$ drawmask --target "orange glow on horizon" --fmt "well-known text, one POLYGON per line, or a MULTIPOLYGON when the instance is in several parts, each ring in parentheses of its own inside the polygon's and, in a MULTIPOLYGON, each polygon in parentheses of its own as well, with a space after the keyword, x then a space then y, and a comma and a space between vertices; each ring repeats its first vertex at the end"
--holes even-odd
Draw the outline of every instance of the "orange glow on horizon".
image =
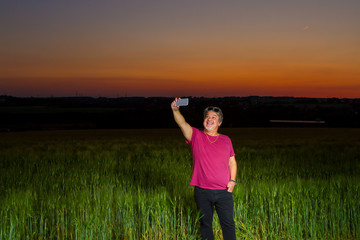
POLYGON ((250 96, 254 95, 261 96, 282 96, 305 97, 326 98, 330 97, 349 98, 359 98, 360 87, 357 83, 346 87, 340 83, 334 83, 324 86, 323 82, 314 83, 310 82, 291 82, 285 83, 282 81, 263 81, 260 79, 249 81, 240 81, 222 79, 218 80, 196 81, 191 80, 144 78, 70 78, 56 79, 45 78, 41 79, 14 79, 13 84, 7 89, 18 89, 17 96, 45 96, 41 93, 45 91, 49 93, 47 96, 73 96, 77 95, 88 96, 105 96, 109 97, 130 96, 165 96, 169 97, 182 96, 212 97, 231 96, 250 96))

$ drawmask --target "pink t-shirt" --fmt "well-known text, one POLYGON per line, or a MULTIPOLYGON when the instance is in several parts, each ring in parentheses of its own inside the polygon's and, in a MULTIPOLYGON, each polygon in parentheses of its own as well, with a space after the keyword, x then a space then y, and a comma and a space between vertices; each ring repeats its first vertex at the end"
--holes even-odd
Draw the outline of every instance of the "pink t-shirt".
POLYGON ((229 158, 235 155, 231 141, 229 137, 221 134, 218 136, 210 136, 201 131, 196 128, 193 128, 193 133, 190 141, 186 141, 192 147, 193 163, 193 173, 190 185, 196 186, 207 189, 220 190, 226 189, 228 183, 230 179, 229 162, 229 158))

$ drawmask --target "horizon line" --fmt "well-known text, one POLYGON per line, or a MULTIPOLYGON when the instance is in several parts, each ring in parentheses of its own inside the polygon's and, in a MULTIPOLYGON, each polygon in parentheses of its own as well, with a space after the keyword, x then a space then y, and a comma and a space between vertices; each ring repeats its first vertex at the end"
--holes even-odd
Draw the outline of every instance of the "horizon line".
MULTIPOLYGON (((142 95, 136 96, 138 95, 130 96, 119 96, 115 97, 103 96, 78 95, 58 96, 51 95, 49 96, 19 96, 3 94, 0 94, 0 97, 26 98, 44 98, 42 99, 49 98, 94 98, 92 99, 103 98, 113 99, 124 98, 174 98, 174 96, 140 96, 142 95)), ((207 96, 181 96, 179 97, 186 98, 249 98, 253 97, 266 98, 284 98, 305 99, 360 99, 360 97, 353 97, 355 98, 349 97, 308 97, 302 96, 304 97, 288 96, 283 96, 261 95, 256 95, 238 96, 230 95, 228 96, 215 96, 211 97, 207 96)))

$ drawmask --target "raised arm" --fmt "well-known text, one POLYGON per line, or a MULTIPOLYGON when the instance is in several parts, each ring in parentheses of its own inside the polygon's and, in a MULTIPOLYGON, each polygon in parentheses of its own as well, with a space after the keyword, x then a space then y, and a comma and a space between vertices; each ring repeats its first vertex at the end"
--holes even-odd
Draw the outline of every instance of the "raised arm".
POLYGON ((193 131, 191 126, 188 124, 183 116, 180 112, 180 107, 178 106, 176 106, 176 102, 181 98, 175 98, 175 100, 171 103, 171 107, 173 112, 174 119, 177 124, 180 128, 186 140, 190 141, 192 136, 193 131))

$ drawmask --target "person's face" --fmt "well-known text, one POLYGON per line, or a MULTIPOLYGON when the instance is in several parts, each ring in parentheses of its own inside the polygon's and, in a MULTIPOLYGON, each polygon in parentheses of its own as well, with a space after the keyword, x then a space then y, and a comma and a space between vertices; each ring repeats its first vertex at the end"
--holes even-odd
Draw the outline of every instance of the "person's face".
POLYGON ((221 122, 219 122, 219 117, 217 113, 213 111, 208 111, 204 119, 203 126, 204 124, 204 128, 210 131, 210 130, 214 130, 218 128, 220 126, 221 122))

